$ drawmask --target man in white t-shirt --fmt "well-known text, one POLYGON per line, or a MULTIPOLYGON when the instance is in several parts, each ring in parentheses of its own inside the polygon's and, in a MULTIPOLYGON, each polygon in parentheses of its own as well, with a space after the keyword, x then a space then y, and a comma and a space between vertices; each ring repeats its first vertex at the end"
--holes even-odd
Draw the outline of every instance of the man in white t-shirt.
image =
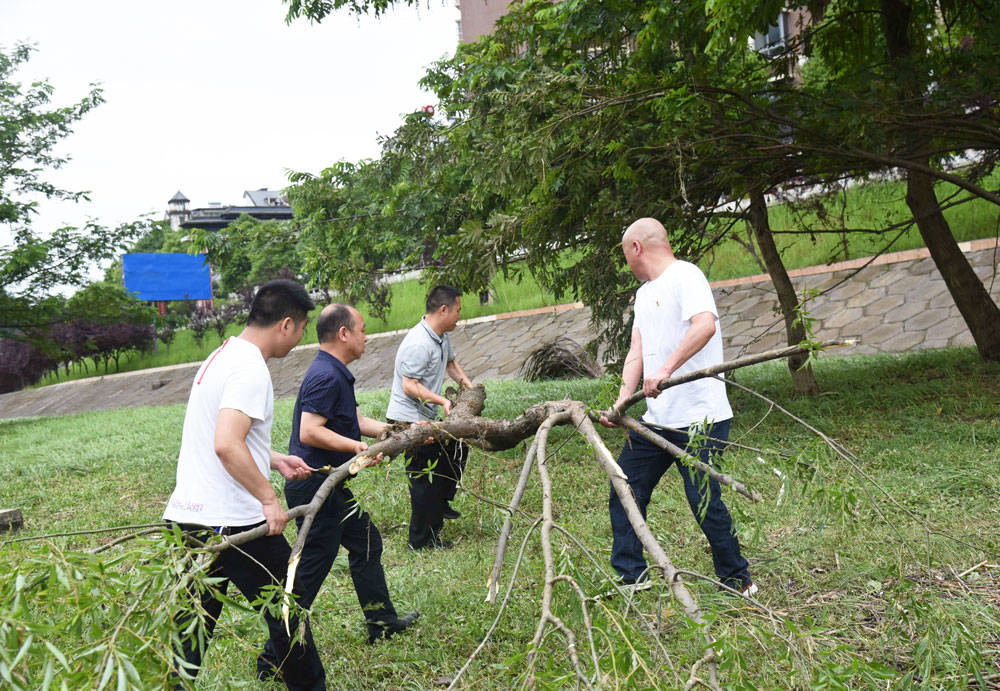
MULTIPOLYGON (((289 480, 305 478, 313 471, 301 458, 272 451, 270 441, 273 412, 273 389, 266 359, 284 357, 301 339, 309 311, 314 305, 303 287, 293 281, 275 280, 260 287, 252 303, 246 328, 236 337, 229 338, 204 361, 194 378, 186 412, 177 467, 177 483, 162 517, 204 541, 213 534, 233 535, 267 523, 268 535, 220 552, 209 568, 209 576, 224 578, 216 587, 224 595, 231 581, 253 605, 265 586, 283 584, 291 550, 282 533, 289 518, 270 483, 270 470, 276 470, 289 480)), ((303 640, 292 647, 283 621, 266 612, 264 616, 281 665, 272 671, 291 689, 325 689, 325 675, 307 624, 303 640)), ((177 654, 185 663, 183 674, 191 678, 197 674, 223 605, 211 590, 191 594, 200 600, 205 613, 204 629, 185 637, 177 654)), ((182 611, 177 618, 180 632, 186 630, 194 614, 182 611)))
MULTIPOLYGON (((658 383, 673 376, 709 367, 723 361, 722 341, 714 299, 706 278, 695 265, 675 259, 664 227, 653 218, 642 218, 631 225, 622 236, 622 248, 627 262, 635 277, 644 283, 636 292, 631 342, 622 373, 623 383, 615 406, 627 399, 641 382, 648 408, 643 420, 655 432, 709 465, 720 456, 728 438, 732 415, 724 382, 709 377, 659 391, 658 383)), ((682 478, 688 503, 710 544, 717 578, 724 584, 748 596, 756 591, 743 556, 718 484, 632 431, 618 459, 644 517, 654 487, 671 464, 675 464, 682 478)), ((612 564, 626 585, 645 580, 647 569, 642 547, 615 492, 611 490, 609 508, 613 533, 612 564)))

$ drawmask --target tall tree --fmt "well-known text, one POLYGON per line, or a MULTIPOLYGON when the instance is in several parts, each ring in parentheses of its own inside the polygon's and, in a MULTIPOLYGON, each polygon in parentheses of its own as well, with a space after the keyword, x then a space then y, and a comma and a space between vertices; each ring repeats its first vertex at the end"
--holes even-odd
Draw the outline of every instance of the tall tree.
MULTIPOLYGON (((864 0, 811 4, 800 34, 783 50, 758 55, 745 39, 773 24, 786 3, 743 0, 615 2, 534 0, 516 5, 491 34, 432 69, 424 80, 439 96, 448 124, 426 167, 461 177, 469 200, 451 235, 442 235, 436 226, 410 227, 438 249, 436 273, 467 287, 490 279, 490 271, 521 255, 545 286, 586 300, 612 340, 625 334, 622 318, 632 279, 613 269, 621 229, 636 215, 658 215, 667 223, 680 255, 696 259, 740 219, 751 221, 760 241, 772 249, 765 206, 732 205, 784 187, 864 177, 896 168, 955 183, 975 195, 998 203, 1000 196, 979 184, 978 173, 992 167, 1000 140, 995 114, 997 76, 974 68, 996 54, 997 33, 988 17, 993 0, 967 11, 929 0, 908 15, 893 3, 864 0), (905 31, 920 35, 919 46, 905 63, 887 58, 888 36, 901 34, 888 17, 906 15, 905 31), (983 164, 965 176, 946 169, 950 157, 972 149, 983 164), (916 160, 908 145, 925 142, 924 160, 916 160), (914 73, 917 87, 902 88, 914 73), (964 79, 965 72, 987 73, 964 79)), ((913 216, 937 260, 940 243, 952 249, 942 271, 969 323, 983 356, 991 359, 996 307, 980 287, 977 300, 969 300, 975 286, 952 279, 952 265, 973 280, 940 213, 940 204, 911 183, 913 216)), ((775 250, 767 253, 787 323, 799 305, 775 250)), ((295 3, 296 12, 318 19, 339 6, 379 12, 386 3, 295 3)), ((433 195, 430 175, 412 179, 404 171, 395 189, 433 195)), ((800 388, 813 388, 809 372, 801 372, 800 388)))
POLYGON ((9 231, 10 243, 0 244, 0 327, 10 336, 24 337, 33 328, 44 326, 56 318, 52 310, 58 301, 50 299, 53 289, 62 285, 81 285, 87 281, 89 268, 94 262, 109 259, 143 228, 143 223, 127 224, 111 229, 90 222, 81 228, 66 227, 40 233, 31 228, 34 215, 40 198, 78 200, 86 198, 86 193, 65 190, 46 180, 43 173, 61 167, 68 159, 53 152, 55 147, 72 132, 73 126, 88 112, 103 101, 100 89, 92 87, 87 96, 72 106, 49 108, 53 87, 44 81, 25 86, 16 81, 15 73, 30 57, 31 47, 17 44, 10 53, 0 52, 0 223, 9 231))
MULTIPOLYGON (((781 125, 785 136, 765 143, 773 150, 827 162, 831 169, 864 174, 876 171, 900 170, 907 185, 906 200, 921 235, 984 360, 1000 360, 1000 311, 958 247, 935 192, 935 181, 946 180, 982 198, 1000 205, 1000 194, 981 185, 981 176, 993 169, 1000 155, 1000 79, 994 70, 982 68, 1000 57, 1000 30, 995 21, 1000 4, 992 0, 964 4, 942 0, 845 0, 838 2, 789 3, 724 0, 711 5, 717 40, 728 32, 759 30, 786 8, 799 10, 802 22, 798 39, 790 46, 809 56, 807 77, 793 88, 771 91, 768 105, 744 100, 738 112, 781 125), (956 166, 971 159, 975 165, 956 166)), ((789 52, 772 60, 788 62, 789 52)))

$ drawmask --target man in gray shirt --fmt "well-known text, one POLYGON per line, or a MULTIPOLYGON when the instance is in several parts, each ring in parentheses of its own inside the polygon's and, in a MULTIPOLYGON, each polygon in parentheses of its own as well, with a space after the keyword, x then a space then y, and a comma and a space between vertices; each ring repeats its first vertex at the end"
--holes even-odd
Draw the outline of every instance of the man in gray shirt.
MULTIPOLYGON (((431 290, 426 300, 426 313, 422 320, 408 332, 397 350, 391 396, 386 415, 388 421, 422 422, 437 419, 439 405, 443 410, 443 418, 451 413, 451 402, 440 394, 446 372, 463 388, 471 387, 470 380, 455 357, 448 334, 457 324, 461 308, 461 294, 451 286, 438 285, 431 290)), ((444 518, 456 518, 460 515, 448 505, 455 495, 456 484, 462 473, 468 453, 467 445, 455 440, 437 442, 408 450, 405 454, 411 504, 411 517, 409 529, 409 545, 411 549, 450 547, 451 543, 440 538, 444 518)))

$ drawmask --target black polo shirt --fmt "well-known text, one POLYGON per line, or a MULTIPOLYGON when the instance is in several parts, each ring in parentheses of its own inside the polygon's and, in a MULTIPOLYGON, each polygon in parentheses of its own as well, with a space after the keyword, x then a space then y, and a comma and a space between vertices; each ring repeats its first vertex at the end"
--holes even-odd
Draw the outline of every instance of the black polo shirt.
POLYGON ((294 409, 291 436, 289 444, 289 453, 303 458, 308 465, 317 468, 327 465, 335 467, 349 460, 354 454, 347 452, 326 450, 305 445, 300 441, 299 434, 302 412, 314 413, 327 419, 325 427, 336 433, 354 440, 361 440, 354 389, 355 378, 343 363, 333 356, 321 350, 317 354, 307 371, 300 388, 294 409))

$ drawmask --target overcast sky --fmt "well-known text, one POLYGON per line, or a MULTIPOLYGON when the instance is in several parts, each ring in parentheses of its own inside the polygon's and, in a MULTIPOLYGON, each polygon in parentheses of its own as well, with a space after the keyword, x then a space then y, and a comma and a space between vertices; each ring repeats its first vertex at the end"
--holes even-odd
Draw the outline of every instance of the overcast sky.
MULTIPOLYGON (((176 0, 156 3, 131 0, 0 0, 0 44, 7 52, 17 42, 35 43, 37 50, 18 76, 23 83, 43 77, 56 88, 54 102, 60 106, 79 100, 93 81, 102 85, 106 102, 85 116, 58 150, 73 159, 63 169, 45 178, 69 190, 90 190, 91 203, 46 204, 32 226, 41 232, 60 224, 79 225, 89 217, 109 226, 151 211, 162 217, 168 199, 180 189, 196 207, 213 202, 240 204, 244 190, 287 186, 287 170, 316 172, 338 160, 377 156, 377 135, 391 133, 401 123, 401 115, 434 102, 417 84, 427 64, 453 53, 457 40, 455 1, 429 0, 418 8, 398 7, 379 19, 337 13, 317 25, 301 20, 286 26, 282 0, 176 0)), ((0 230, 0 245, 10 238, 0 230)))

